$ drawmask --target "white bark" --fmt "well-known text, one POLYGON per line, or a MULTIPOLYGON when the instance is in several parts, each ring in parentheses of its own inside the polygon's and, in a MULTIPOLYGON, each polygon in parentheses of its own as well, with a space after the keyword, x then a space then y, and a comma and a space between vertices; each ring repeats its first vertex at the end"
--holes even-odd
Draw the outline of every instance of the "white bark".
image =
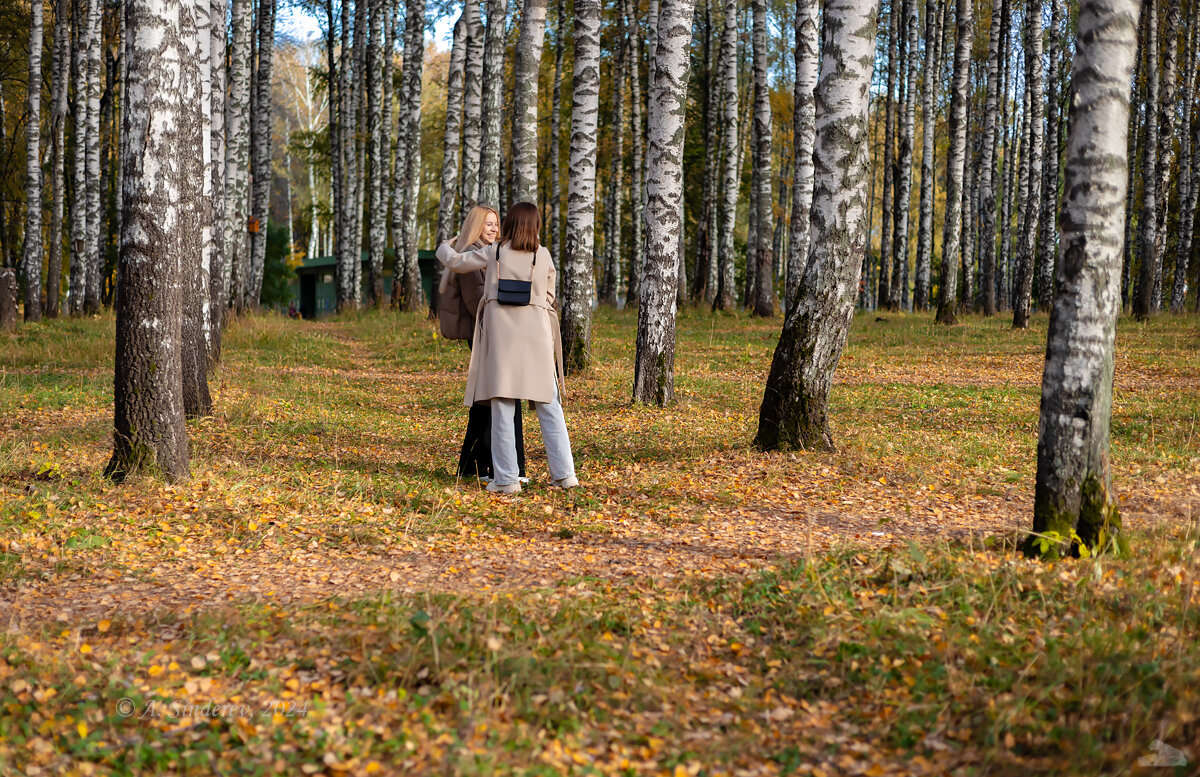
POLYGON ((906 0, 903 5, 904 17, 902 32, 905 45, 905 56, 902 60, 908 71, 902 74, 904 95, 899 118, 899 171, 895 196, 894 220, 895 240, 889 306, 893 309, 908 309, 908 257, 910 204, 912 187, 913 145, 915 129, 916 86, 918 51, 916 0, 906 0))
POLYGON ((721 190, 723 194, 722 198, 721 229, 718 242, 720 261, 720 275, 713 309, 732 311, 736 304, 736 285, 734 255, 734 236, 739 185, 739 162, 738 94, 737 71, 738 65, 737 42, 737 0, 726 0, 720 58, 724 95, 723 145, 724 167, 721 190))
POLYGON ((100 0, 89 0, 87 21, 86 158, 86 222, 84 255, 87 266, 86 284, 84 296, 84 313, 95 313, 100 309, 103 260, 100 253, 101 237, 100 232, 103 205, 101 201, 102 181, 100 167, 100 130, 102 19, 102 6, 100 0))
POLYGON ((996 201, 994 183, 998 157, 997 138, 1000 67, 1000 41, 1002 6, 1002 0, 994 0, 989 33, 986 98, 983 122, 983 157, 979 177, 980 196, 981 200, 980 227, 982 237, 981 254, 982 282, 981 296, 984 315, 990 316, 996 314, 996 234, 996 201))
POLYGON ((69 50, 69 0, 56 0, 51 96, 51 124, 50 131, 52 146, 51 174, 52 178, 52 198, 47 263, 48 267, 45 300, 45 314, 54 319, 59 313, 62 256, 61 256, 64 209, 65 167, 65 128, 68 108, 69 50))
POLYGON ((185 3, 181 15, 185 28, 192 27, 190 60, 183 63, 180 93, 185 121, 181 123, 181 153, 187 178, 184 196, 194 207, 185 213, 180 237, 184 243, 182 254, 183 288, 181 350, 184 413, 192 417, 211 414, 212 402, 207 383, 211 342, 209 285, 213 251, 211 193, 211 80, 212 58, 209 0, 185 3))
POLYGON ((625 14, 633 32, 628 37, 628 55, 630 60, 632 169, 630 206, 633 235, 632 248, 628 272, 626 307, 637 304, 645 252, 643 228, 645 223, 644 176, 644 161, 643 146, 645 135, 642 107, 641 71, 642 47, 641 26, 637 16, 637 3, 632 0, 624 0, 625 14))
POLYGON ((460 142, 462 127, 463 88, 468 30, 468 23, 465 9, 454 26, 447 85, 447 105, 443 139, 443 160, 440 179, 441 193, 436 236, 436 244, 440 246, 454 235, 458 227, 455 204, 460 172, 460 142))
POLYGON ((771 119, 770 90, 767 74, 766 0, 753 0, 753 50, 755 139, 753 146, 753 169, 751 194, 756 204, 756 221, 750 225, 755 234, 754 247, 756 253, 747 258, 756 264, 754 298, 746 302, 758 317, 774 316, 775 307, 771 247, 773 213, 771 189, 771 119))
MULTIPOLYGON (((470 208, 479 203, 480 173, 480 162, 482 146, 482 117, 483 65, 485 45, 485 31, 480 16, 480 0, 464 0, 464 11, 468 31, 464 83, 462 154, 458 222, 462 219, 470 208)), ((484 203, 496 208, 497 202, 484 203)))
POLYGON ((398 149, 393 198, 393 243, 396 248, 396 261, 393 278, 392 304, 402 310, 416 310, 423 304, 417 259, 416 206, 419 183, 421 137, 420 128, 422 81, 424 55, 425 0, 407 0, 406 6, 402 84, 399 101, 398 149))
POLYGON ((541 59, 545 33, 547 7, 546 0, 525 0, 522 13, 520 33, 515 51, 514 72, 513 133, 513 190, 510 198, 513 203, 524 201, 536 203, 538 174, 538 87, 541 59))
POLYGON ((368 155, 367 162, 370 172, 370 185, 367 210, 369 220, 368 243, 368 288, 370 305, 384 305, 386 300, 383 282, 384 255, 387 239, 387 214, 384 197, 384 190, 379 184, 387 169, 390 150, 384 146, 383 125, 391 119, 383 115, 384 67, 383 29, 386 22, 388 3, 383 0, 372 0, 369 10, 369 39, 367 43, 367 87, 368 155))
POLYGON ((1170 311, 1177 314, 1183 312, 1186 297, 1191 249, 1193 244, 1198 198, 1200 194, 1200 126, 1194 139, 1190 130, 1194 114, 1194 103, 1196 99, 1197 61, 1200 57, 1200 2, 1191 2, 1191 19, 1185 27, 1187 37, 1185 47, 1184 98, 1184 113, 1180 136, 1180 151, 1181 209, 1174 278, 1170 306, 1170 311))
POLYGON ((956 323, 957 301, 957 277, 961 252, 962 197, 966 149, 968 82, 971 44, 973 36, 973 12, 971 0, 957 0, 956 17, 957 36, 954 63, 950 124, 950 147, 948 157, 947 186, 947 198, 937 316, 938 322, 948 324, 956 323))
POLYGON ((224 227, 227 269, 223 284, 225 288, 224 301, 217 301, 224 307, 232 306, 241 310, 249 268, 249 238, 247 230, 249 215, 250 123, 249 109, 251 81, 252 0, 232 0, 228 103, 225 117, 226 123, 225 187, 226 219, 224 227))
POLYGON ((1121 304, 1120 297, 1124 210, 1126 206, 1127 128, 1130 83, 1136 48, 1137 0, 1082 0, 1079 14, 1061 221, 1062 238, 1057 273, 1058 288, 1051 314, 1042 387, 1034 516, 1034 532, 1056 532, 1067 538, 1074 529, 1086 545, 1103 547, 1110 538, 1121 540, 1119 519, 1111 485, 1109 445, 1115 330, 1121 304))
POLYGON ((656 54, 652 71, 648 121, 650 127, 646 184, 647 200, 646 221, 647 225, 645 266, 640 291, 633 401, 665 405, 674 397, 675 322, 679 263, 681 259, 679 242, 681 202, 683 197, 683 160, 685 105, 687 92, 692 21, 694 6, 692 0, 663 0, 659 5, 656 54))
POLYGON ((1037 240, 1041 204, 1043 145, 1042 36, 1041 0, 1029 0, 1026 16, 1025 56, 1029 112, 1027 118, 1029 124, 1027 154, 1024 164, 1028 174, 1027 188, 1023 190, 1023 205, 1025 209, 1018 245, 1018 286, 1015 297, 1013 326, 1017 328, 1027 327, 1032 305, 1032 285, 1035 269, 1037 240))
POLYGON ((210 140, 210 182, 212 210, 213 247, 209 266, 210 366, 220 362, 222 336, 228 292, 226 284, 229 272, 229 257, 227 251, 227 242, 230 238, 226 202, 226 32, 226 0, 211 0, 209 10, 211 63, 210 140))
POLYGON ((42 0, 33 0, 31 7, 31 26, 29 44, 26 131, 26 218, 22 264, 22 281, 24 285, 24 317, 26 321, 39 321, 42 313, 41 294, 41 272, 43 255, 42 234, 42 180, 40 162, 41 123, 40 118, 41 74, 41 58, 43 46, 43 15, 42 0))
POLYGON ((138 469, 156 467, 171 480, 188 475, 187 438, 182 397, 181 336, 184 254, 199 247, 189 243, 188 215, 198 206, 189 196, 198 189, 190 175, 198 168, 195 150, 189 155, 186 139, 198 134, 195 119, 184 101, 189 61, 194 63, 195 29, 180 0, 127 0, 129 81, 126 91, 128 125, 125 143, 122 207, 125 215, 120 238, 116 327, 114 453, 105 472, 117 480, 138 469))
POLYGON ((254 114, 251 118, 251 161, 252 193, 251 216, 258 224, 258 231, 250 234, 250 271, 244 291, 244 306, 249 309, 259 308, 265 265, 265 254, 269 222, 270 189, 273 175, 272 166, 272 77, 275 29, 275 0, 259 0, 257 46, 257 65, 255 69, 254 86, 256 93, 254 114))
POLYGON ((502 113, 507 108, 503 104, 503 81, 505 52, 506 12, 506 0, 487 0, 487 23, 483 69, 482 141, 480 159, 479 201, 492 207, 498 207, 500 199, 502 113))
POLYGON ((869 166, 868 129, 868 94, 873 72, 877 2, 873 0, 827 0, 825 5, 822 68, 816 95, 815 175, 809 259, 795 309, 786 317, 765 389, 755 444, 762 449, 834 447, 828 421, 828 399, 835 371, 846 342, 858 290, 863 255, 866 249, 867 182, 869 166))
POLYGON ((785 316, 796 307, 798 290, 807 265, 813 188, 813 146, 815 138, 815 101, 814 96, 818 75, 818 0, 795 0, 795 73, 793 131, 793 166, 792 209, 787 266, 785 300, 785 316))
POLYGON ((599 90, 600 21, 601 7, 599 0, 575 0, 574 39, 575 45, 571 126, 568 169, 568 194, 562 282, 562 341, 564 365, 569 372, 583 371, 589 366, 591 345, 592 262, 594 245, 596 190, 595 184, 599 90))

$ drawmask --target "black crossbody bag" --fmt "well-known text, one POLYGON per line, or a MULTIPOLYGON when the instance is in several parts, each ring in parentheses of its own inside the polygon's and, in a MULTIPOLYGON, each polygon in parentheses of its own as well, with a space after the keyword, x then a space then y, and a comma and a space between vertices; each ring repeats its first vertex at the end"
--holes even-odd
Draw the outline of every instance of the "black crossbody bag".
POLYGON ((497 249, 497 271, 498 281, 497 302, 502 305, 519 306, 525 306, 530 303, 533 273, 536 263, 536 251, 531 269, 530 281, 499 278, 500 268, 500 249, 497 249))

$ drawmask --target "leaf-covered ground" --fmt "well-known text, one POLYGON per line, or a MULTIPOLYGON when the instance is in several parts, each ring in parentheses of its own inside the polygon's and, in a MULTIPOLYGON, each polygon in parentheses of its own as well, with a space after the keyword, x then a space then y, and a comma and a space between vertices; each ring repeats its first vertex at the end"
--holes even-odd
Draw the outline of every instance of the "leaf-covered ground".
POLYGON ((1200 740, 1200 669, 1195 516, 1200 510, 1200 329, 1195 318, 1120 323, 1113 425, 1114 475, 1134 557, 1037 565, 1011 551, 1029 521, 1045 318, 1020 333, 998 318, 939 329, 928 316, 859 316, 839 371, 832 418, 839 452, 762 454, 749 449, 778 322, 684 312, 677 358, 678 403, 665 410, 630 405, 634 317, 602 311, 595 327, 595 369, 570 381, 566 412, 583 488, 566 494, 549 490, 537 422, 525 414, 532 485, 517 498, 495 497, 452 475, 467 411, 460 403, 468 353, 418 317, 376 313, 321 324, 257 317, 233 324, 213 383, 216 415, 189 423, 193 478, 173 486, 148 477, 116 488, 99 476, 111 448, 111 317, 25 326, 0 353, 0 774, 109 773, 614 774, 1000 774, 1041 771, 1128 773, 1156 739, 1186 749, 1200 740))

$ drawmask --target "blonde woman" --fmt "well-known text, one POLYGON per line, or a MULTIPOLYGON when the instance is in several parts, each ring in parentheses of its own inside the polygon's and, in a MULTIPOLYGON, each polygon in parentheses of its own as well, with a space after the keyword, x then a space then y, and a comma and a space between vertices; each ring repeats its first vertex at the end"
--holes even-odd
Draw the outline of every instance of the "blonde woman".
POLYGON ((559 386, 563 383, 560 335, 553 291, 556 273, 550 253, 537 240, 541 225, 540 213, 533 203, 523 202, 513 205, 505 215, 500 241, 483 248, 463 252, 451 241, 439 247, 437 257, 449 270, 464 274, 485 270, 484 300, 479 307, 465 402, 469 406, 487 399, 492 406, 492 451, 496 476, 487 490, 509 494, 520 492, 514 436, 510 420, 513 407, 528 399, 538 413, 552 487, 571 488, 578 486, 567 428, 559 398, 559 386))
MULTIPOLYGON (((443 271, 439 286, 439 321, 442 334, 448 339, 466 340, 469 347, 473 346, 476 313, 484 294, 485 275, 483 270, 460 274, 443 271)), ((492 409, 489 402, 483 401, 470 405, 466 433, 461 449, 457 472, 460 477, 475 477, 490 482, 494 475, 491 448, 492 409)), ((478 204, 469 211, 453 244, 458 251, 472 251, 494 243, 500 232, 500 220, 496 210, 478 204)), ((525 463, 521 409, 518 402, 514 415, 517 458, 520 478, 525 478, 525 463)))

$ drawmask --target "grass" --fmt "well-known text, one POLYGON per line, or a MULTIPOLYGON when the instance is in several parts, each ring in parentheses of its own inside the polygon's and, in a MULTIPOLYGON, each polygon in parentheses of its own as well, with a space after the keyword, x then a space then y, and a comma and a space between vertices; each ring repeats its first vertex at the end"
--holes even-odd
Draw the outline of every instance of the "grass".
POLYGON ((24 327, 0 352, 0 691, 0 774, 905 774, 1128 773, 1156 738, 1180 748, 1200 740, 1196 508, 1200 501, 1200 331, 1193 317, 1120 322, 1112 435, 1114 480, 1133 539, 1134 555, 1040 565, 1011 550, 1030 518, 1044 317, 1023 333, 978 317, 948 330, 919 315, 857 316, 831 401, 836 454, 759 454, 748 448, 779 322, 682 311, 676 367, 677 403, 664 410, 630 405, 634 317, 604 309, 596 314, 593 369, 569 381, 566 413, 584 490, 550 493, 535 418, 526 417, 533 486, 517 499, 497 499, 452 476, 466 411, 460 404, 467 349, 438 339, 431 324, 414 316, 368 313, 315 324, 270 317, 241 319, 227 330, 213 417, 189 422, 193 478, 172 486, 145 477, 115 488, 98 475, 110 450, 112 318, 62 320, 24 327))

